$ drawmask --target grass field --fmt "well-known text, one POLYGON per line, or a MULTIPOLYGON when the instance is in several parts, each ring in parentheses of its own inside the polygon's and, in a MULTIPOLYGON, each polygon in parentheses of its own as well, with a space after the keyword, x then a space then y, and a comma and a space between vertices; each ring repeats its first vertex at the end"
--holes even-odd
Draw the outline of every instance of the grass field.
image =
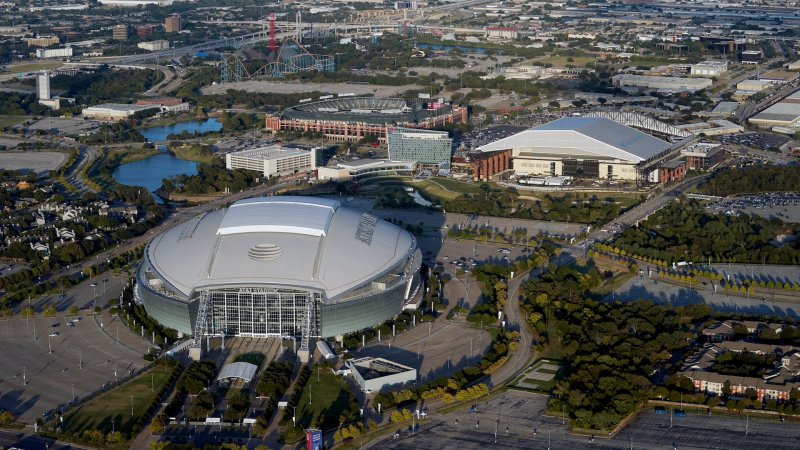
POLYGON ((593 196, 603 200, 609 198, 613 199, 614 203, 619 203, 624 208, 628 208, 641 202, 641 193, 624 193, 616 192, 596 191, 578 192, 565 191, 561 192, 548 192, 536 193, 543 197, 547 195, 554 198, 560 198, 568 194, 578 197, 578 200, 588 200, 593 196))
POLYGON ((556 67, 563 67, 567 65, 571 65, 577 67, 584 67, 588 63, 595 63, 598 58, 591 56, 576 56, 572 57, 564 56, 552 56, 536 59, 534 63, 543 64, 549 63, 556 67), (567 61, 571 58, 574 61, 567 61))
POLYGON ((37 63, 23 64, 15 66, 8 66, 8 72, 13 74, 20 73, 24 73, 37 71, 46 69, 50 69, 61 66, 63 64, 59 62, 41 62, 37 63))
POLYGON ((351 395, 336 375, 328 369, 320 369, 318 382, 316 367, 314 368, 310 377, 303 389, 297 409, 297 423, 304 428, 309 427, 312 422, 319 423, 323 414, 329 420, 338 421, 339 414, 350 407, 351 395), (311 397, 311 404, 309 404, 309 393, 311 397))
POLYGON ((632 66, 653 67, 658 66, 672 64, 679 62, 679 60, 667 58, 655 57, 641 57, 635 56, 629 59, 630 62, 629 65, 632 66))
POLYGON ((112 418, 114 421, 114 430, 126 433, 130 433, 132 426, 144 414, 156 395, 168 380, 172 369, 163 367, 156 367, 128 382, 87 402, 65 416, 63 426, 66 434, 81 433, 85 430, 99 429, 107 433, 112 431, 112 418), (151 374, 154 389, 151 390, 151 374))
POLYGON ((373 185, 387 188, 408 186, 420 191, 425 198, 443 201, 455 199, 463 193, 473 193, 480 192, 480 185, 467 183, 450 179, 439 177, 435 177, 428 180, 414 181, 409 177, 381 177, 364 181, 362 185, 373 185))
POLYGON ((24 121, 32 118, 34 116, 22 116, 4 115, 0 115, 0 129, 10 126, 16 125, 24 121))
POLYGON ((172 147, 171 150, 179 159, 198 162, 209 164, 216 158, 219 158, 213 154, 206 154, 200 151, 195 147, 188 145, 172 147))

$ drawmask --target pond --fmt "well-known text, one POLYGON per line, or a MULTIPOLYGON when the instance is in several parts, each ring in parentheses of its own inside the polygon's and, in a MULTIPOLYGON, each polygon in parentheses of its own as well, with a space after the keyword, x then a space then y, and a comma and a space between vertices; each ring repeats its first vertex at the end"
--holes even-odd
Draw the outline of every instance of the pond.
POLYGON ((167 125, 141 129, 139 131, 145 138, 148 142, 165 142, 170 134, 178 135, 185 131, 190 134, 221 131, 223 125, 214 118, 212 118, 201 121, 191 121, 183 122, 167 125))
MULTIPOLYGON (((118 166, 114 171, 112 175, 115 180, 122 184, 136 186, 142 186, 152 193, 161 187, 163 179, 178 175, 194 175, 198 173, 198 163, 191 161, 182 160, 167 152, 165 146, 158 146, 161 152, 146 159, 125 164, 118 166)), ((161 204, 161 199, 156 196, 156 200, 161 204)))
MULTIPOLYGON (((485 54, 487 50, 486 48, 478 47, 473 47, 452 45, 426 44, 422 43, 417 45, 417 47, 425 49, 436 50, 442 50, 448 52, 450 52, 456 49, 463 53, 474 54, 485 54)), ((497 50, 497 54, 501 54, 503 53, 497 50)))

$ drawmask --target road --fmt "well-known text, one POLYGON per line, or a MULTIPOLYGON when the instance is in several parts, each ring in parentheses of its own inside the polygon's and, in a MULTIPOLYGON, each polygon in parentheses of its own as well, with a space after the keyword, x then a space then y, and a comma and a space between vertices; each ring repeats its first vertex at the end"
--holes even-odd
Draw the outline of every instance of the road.
MULTIPOLYGON (((529 365, 537 356, 533 351, 533 337, 519 301, 519 289, 532 278, 538 277, 544 269, 538 268, 512 279, 509 285, 506 306, 504 312, 507 329, 520 332, 520 339, 518 350, 513 353, 505 365, 490 375, 490 385, 494 387, 502 385, 510 381, 529 365)), ((571 254, 564 252, 552 259, 551 263, 561 266, 572 263, 574 259, 571 254)))
POLYGON ((94 162, 98 155, 97 149, 92 146, 81 145, 79 148, 79 156, 77 161, 65 176, 66 179, 71 185, 76 187, 80 192, 82 194, 89 192, 96 192, 87 185, 86 185, 80 175, 81 172, 86 165, 94 162))
POLYGON ((754 102, 749 100, 740 106, 734 114, 734 116, 739 118, 742 121, 748 119, 767 108, 777 103, 796 91, 800 88, 800 81, 796 80, 782 86, 779 90, 759 102, 754 102))
POLYGON ((670 415, 658 415, 652 410, 642 412, 626 429, 611 439, 570 434, 566 425, 558 418, 544 416, 547 400, 546 395, 514 391, 508 391, 492 399, 478 402, 478 413, 470 413, 465 409, 444 416, 430 417, 419 422, 417 432, 412 434, 405 425, 400 429, 397 437, 390 435, 363 446, 367 448, 415 450, 439 448, 473 450, 483 450, 488 447, 507 449, 655 449, 666 450, 707 449, 746 450, 757 448, 788 450, 800 450, 800 443, 797 439, 798 425, 794 423, 783 423, 776 420, 748 418, 744 416, 727 416, 690 413, 688 417, 674 418, 670 426, 670 415))
POLYGON ((68 450, 71 449, 88 449, 88 447, 58 442, 51 438, 47 438, 32 434, 33 428, 26 428, 25 430, 15 431, 0 430, 0 448, 9 448, 14 447, 22 449, 68 450))
MULTIPOLYGON (((712 173, 708 173, 703 175, 685 179, 669 186, 659 193, 627 211, 617 218, 608 223, 599 229, 593 230, 584 242, 588 243, 611 240, 627 228, 635 225, 646 218, 653 213, 664 207, 670 202, 707 179, 712 173)), ((584 252, 581 248, 580 253, 584 252)))

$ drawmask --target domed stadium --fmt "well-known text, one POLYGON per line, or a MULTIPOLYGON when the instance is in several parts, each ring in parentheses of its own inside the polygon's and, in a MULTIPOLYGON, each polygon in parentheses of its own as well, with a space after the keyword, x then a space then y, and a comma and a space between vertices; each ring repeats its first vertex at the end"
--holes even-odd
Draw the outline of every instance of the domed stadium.
POLYGON ((339 336, 379 324, 395 315, 418 298, 421 255, 414 237, 403 229, 369 214, 344 207, 338 201, 311 197, 279 196, 245 199, 225 208, 199 215, 157 236, 148 244, 137 277, 135 296, 152 318, 165 326, 195 337, 218 335, 254 337, 296 337, 307 343, 309 338, 339 336))

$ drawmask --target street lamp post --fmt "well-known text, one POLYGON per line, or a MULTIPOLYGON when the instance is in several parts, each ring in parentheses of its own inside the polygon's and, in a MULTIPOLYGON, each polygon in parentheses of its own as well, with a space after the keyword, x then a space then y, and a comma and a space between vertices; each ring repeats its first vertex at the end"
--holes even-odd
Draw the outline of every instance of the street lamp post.
POLYGON ((93 308, 96 307, 96 291, 97 283, 95 282, 90 284, 93 289, 93 308))

